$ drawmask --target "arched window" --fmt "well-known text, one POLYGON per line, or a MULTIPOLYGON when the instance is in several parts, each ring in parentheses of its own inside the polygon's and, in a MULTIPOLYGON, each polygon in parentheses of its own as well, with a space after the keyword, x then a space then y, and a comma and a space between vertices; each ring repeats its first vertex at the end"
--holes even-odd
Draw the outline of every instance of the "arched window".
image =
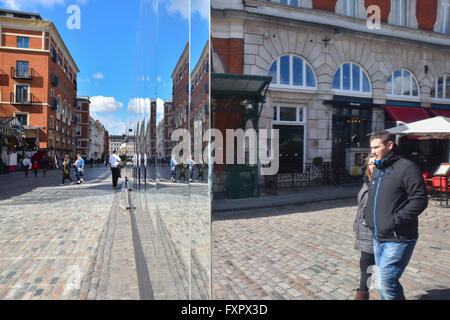
POLYGON ((386 95, 402 97, 410 97, 412 98, 419 97, 419 90, 418 83, 416 79, 409 71, 400 69, 402 70, 397 70, 392 73, 389 77, 387 81, 386 88, 386 95))
POLYGON ((62 113, 64 117, 66 115, 66 111, 67 105, 65 100, 63 103, 63 106, 62 113))
POLYGON ((333 89, 336 91, 343 91, 356 93, 360 93, 371 94, 371 85, 367 74, 361 67, 354 63, 345 63, 336 71, 333 81, 333 89))
POLYGON ((445 100, 450 100, 450 75, 443 75, 445 76, 438 77, 436 80, 434 88, 431 91, 431 98, 445 100))
POLYGON ((272 85, 276 86, 293 87, 298 88, 298 87, 307 89, 316 88, 316 79, 313 71, 310 65, 302 58, 292 55, 284 55, 275 60, 269 69, 268 75, 272 77, 272 85))

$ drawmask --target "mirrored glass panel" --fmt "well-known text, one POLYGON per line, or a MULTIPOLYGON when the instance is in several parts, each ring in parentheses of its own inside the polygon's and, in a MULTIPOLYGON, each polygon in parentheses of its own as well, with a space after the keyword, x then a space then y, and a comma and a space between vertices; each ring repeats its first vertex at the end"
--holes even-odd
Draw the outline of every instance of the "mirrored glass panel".
POLYGON ((191 1, 190 58, 190 77, 191 81, 189 119, 189 131, 191 136, 189 165, 190 177, 190 202, 189 206, 190 214, 190 269, 191 299, 211 299, 211 196, 208 181, 209 146, 208 144, 210 123, 209 119, 210 111, 210 73, 209 18, 209 6, 205 6, 205 1, 191 1))

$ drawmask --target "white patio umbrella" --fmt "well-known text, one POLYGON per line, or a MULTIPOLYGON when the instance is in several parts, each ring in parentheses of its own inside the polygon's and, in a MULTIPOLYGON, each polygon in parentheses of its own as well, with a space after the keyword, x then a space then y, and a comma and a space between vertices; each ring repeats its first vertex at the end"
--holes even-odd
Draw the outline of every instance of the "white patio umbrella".
POLYGON ((427 119, 407 124, 402 125, 386 130, 392 134, 397 135, 410 135, 419 136, 419 139, 446 139, 450 138, 450 118, 439 116, 427 119))

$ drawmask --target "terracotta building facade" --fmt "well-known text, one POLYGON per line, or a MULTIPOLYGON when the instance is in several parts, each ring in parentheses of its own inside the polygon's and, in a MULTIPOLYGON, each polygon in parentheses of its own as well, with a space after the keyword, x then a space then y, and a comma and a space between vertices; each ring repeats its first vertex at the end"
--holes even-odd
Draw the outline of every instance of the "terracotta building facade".
POLYGON ((75 112, 78 67, 52 22, 42 20, 38 14, 28 14, 11 11, 3 10, 0 19, 0 62, 1 66, 0 85, 0 117, 17 117, 26 130, 25 140, 29 149, 34 150, 44 149, 48 151, 50 155, 62 155, 66 153, 74 153, 75 147, 73 116, 75 112))

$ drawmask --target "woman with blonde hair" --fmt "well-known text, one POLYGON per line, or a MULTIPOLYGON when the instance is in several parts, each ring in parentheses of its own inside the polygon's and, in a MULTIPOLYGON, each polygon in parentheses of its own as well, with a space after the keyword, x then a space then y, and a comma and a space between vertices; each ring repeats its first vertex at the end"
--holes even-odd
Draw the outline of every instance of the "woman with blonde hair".
POLYGON ((366 223, 363 216, 364 210, 367 206, 369 185, 374 167, 375 158, 373 155, 369 155, 365 161, 365 171, 363 179, 363 185, 358 195, 358 208, 353 227, 356 236, 355 247, 356 250, 360 251, 360 287, 356 290, 355 300, 369 300, 370 295, 369 292, 368 282, 370 275, 368 272, 368 268, 375 265, 375 262, 373 246, 373 233, 369 228, 366 223))

